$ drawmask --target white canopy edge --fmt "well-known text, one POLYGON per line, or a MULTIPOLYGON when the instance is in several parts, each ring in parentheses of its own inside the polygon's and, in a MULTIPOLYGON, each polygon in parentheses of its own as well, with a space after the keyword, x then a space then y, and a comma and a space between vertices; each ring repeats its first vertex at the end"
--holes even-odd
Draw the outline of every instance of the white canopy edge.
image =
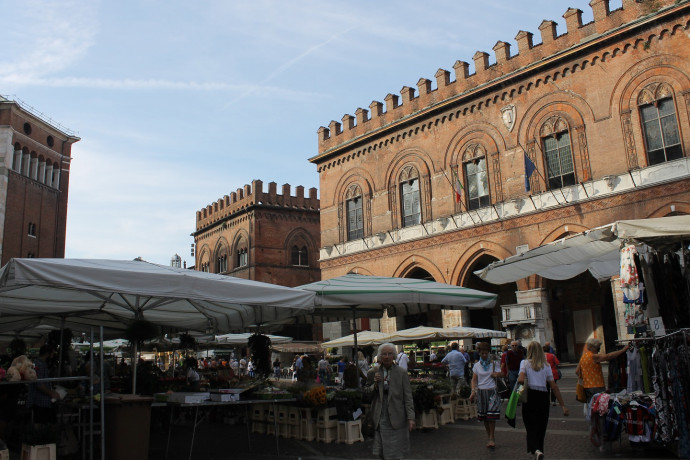
POLYGON ((502 284, 515 281, 536 274, 548 279, 559 280, 569 279, 588 270, 597 280, 602 281, 618 274, 620 269, 620 246, 627 240, 643 242, 647 239, 665 237, 690 237, 690 215, 619 221, 555 241, 517 255, 493 263, 481 270, 473 272, 485 281, 495 284, 502 284))

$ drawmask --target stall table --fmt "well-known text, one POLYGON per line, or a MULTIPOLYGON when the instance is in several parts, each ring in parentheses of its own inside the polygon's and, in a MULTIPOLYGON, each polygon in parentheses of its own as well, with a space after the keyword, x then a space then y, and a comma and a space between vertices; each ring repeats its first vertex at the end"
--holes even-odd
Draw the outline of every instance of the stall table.
MULTIPOLYGON (((295 402, 297 399, 292 398, 288 399, 264 399, 229 401, 212 401, 208 400, 200 402, 189 403, 167 402, 156 402, 152 403, 152 407, 161 407, 165 406, 170 408, 170 420, 166 445, 165 458, 168 459, 170 441, 173 422, 173 416, 175 408, 194 408, 194 417, 192 435, 189 452, 189 459, 191 460, 193 451, 196 431, 197 427, 210 415, 212 409, 219 407, 244 407, 245 411, 245 420, 247 431, 249 449, 251 449, 251 434, 249 418, 249 407, 254 404, 273 404, 274 411, 277 403, 282 403, 295 402), (199 413, 201 409, 202 415, 200 419, 199 413)), ((277 417, 274 417, 274 425, 276 436, 276 450, 278 455, 280 455, 277 417)))

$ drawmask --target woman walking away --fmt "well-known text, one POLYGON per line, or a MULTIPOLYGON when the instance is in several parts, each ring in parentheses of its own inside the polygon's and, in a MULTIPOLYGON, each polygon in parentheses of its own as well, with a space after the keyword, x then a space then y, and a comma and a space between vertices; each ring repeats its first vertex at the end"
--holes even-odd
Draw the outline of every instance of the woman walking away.
MULTIPOLYGON (((558 366, 560 362, 556 356, 549 350, 553 350, 548 342, 546 342, 543 347, 544 354, 547 362, 551 368, 554 381, 558 382, 560 378, 558 366)), ((551 405, 555 406, 555 401, 556 401, 554 392, 549 388, 551 405)))
POLYGON ((487 342, 478 342, 477 347, 479 354, 479 360, 473 365, 473 374, 471 386, 472 390, 470 397, 470 402, 477 400, 477 410, 478 420, 484 422, 484 426, 488 436, 488 442, 486 447, 491 449, 495 448, 495 425, 500 416, 501 399, 496 388, 496 378, 503 375, 498 361, 491 361, 489 354, 491 345, 487 342))
POLYGON ((629 344, 620 350, 605 354, 600 354, 599 351, 602 344, 601 340, 594 338, 589 338, 586 342, 582 356, 575 371, 576 375, 583 380, 583 384, 587 398, 588 404, 594 394, 600 393, 605 391, 605 385, 601 363, 603 361, 608 361, 616 358, 627 351, 629 344))
POLYGON ((396 348, 392 343, 384 343, 378 347, 378 361, 380 365, 369 370, 364 391, 372 397, 371 409, 375 427, 373 450, 373 455, 382 459, 400 459, 409 454, 410 446, 409 434, 415 427, 415 415, 413 397, 407 371, 395 364, 396 348))
POLYGON ((564 402, 558 386, 553 377, 552 371, 546 360, 542 346, 536 341, 532 341, 527 348, 527 358, 521 362, 518 383, 523 384, 527 379, 527 402, 522 405, 522 417, 526 429, 527 451, 538 460, 544 460, 544 442, 549 416, 549 393, 546 386, 549 385, 563 410, 564 416, 569 416, 569 411, 564 402))

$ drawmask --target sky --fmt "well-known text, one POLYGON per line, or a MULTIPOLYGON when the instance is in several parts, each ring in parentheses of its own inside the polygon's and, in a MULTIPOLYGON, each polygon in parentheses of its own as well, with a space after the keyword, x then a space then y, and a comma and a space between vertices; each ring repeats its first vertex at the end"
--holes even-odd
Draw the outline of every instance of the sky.
MULTIPOLYGON (((494 63, 493 47, 498 40, 510 42, 512 55, 518 53, 515 37, 520 29, 534 33, 534 44, 541 42, 538 26, 545 19, 557 21, 559 34, 567 32, 562 14, 570 7, 582 9, 584 24, 593 19, 588 0, 516 0, 350 1, 207 0, 203 2, 164 0, 4 0, 0 42, 5 43, 0 59, 0 95, 18 100, 81 138, 72 148, 65 256, 69 258, 142 259, 167 266, 176 253, 190 266, 195 262, 190 253, 197 211, 256 179, 277 183, 308 188, 320 186, 316 167, 307 160, 317 154, 317 129, 376 100, 382 102, 388 93, 399 94, 403 85, 415 88, 420 77, 432 80, 439 67, 453 72, 455 60, 468 61, 472 72, 475 51, 486 51, 494 63)), ((611 10, 620 7, 621 0, 611 0, 611 10)))

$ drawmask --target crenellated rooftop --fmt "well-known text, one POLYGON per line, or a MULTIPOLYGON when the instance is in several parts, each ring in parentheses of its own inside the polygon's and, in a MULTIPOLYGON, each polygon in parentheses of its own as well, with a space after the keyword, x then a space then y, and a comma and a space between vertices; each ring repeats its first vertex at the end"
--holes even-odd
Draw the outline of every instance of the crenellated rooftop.
POLYGON ((313 187, 309 189, 309 196, 305 198, 303 185, 295 187, 295 196, 291 196, 291 184, 282 184, 282 194, 277 194, 277 182, 268 183, 268 191, 264 193, 262 180, 253 180, 251 185, 247 184, 213 203, 198 211, 196 215, 196 227, 197 231, 234 214, 253 206, 261 206, 275 208, 286 208, 298 210, 311 210, 318 211, 320 206, 317 196, 317 189, 313 187))
POLYGON ((490 54, 478 50, 473 57, 475 73, 470 73, 470 63, 457 60, 454 65, 454 81, 449 70, 439 69, 435 74, 436 88, 432 90, 432 80, 419 78, 416 89, 408 86, 402 88, 399 95, 390 93, 384 97, 385 104, 374 100, 369 106, 369 110, 360 107, 355 110, 355 116, 346 113, 340 121, 331 121, 327 127, 321 126, 318 130, 318 155, 310 160, 317 163, 321 156, 338 146, 401 121, 415 114, 433 109, 442 103, 464 95, 478 88, 501 82, 553 57, 594 40, 602 38, 626 25, 661 11, 687 7, 690 0, 622 0, 622 8, 610 11, 609 0, 591 0, 589 4, 593 12, 593 22, 582 24, 582 9, 568 8, 563 15, 567 31, 559 36, 556 21, 544 20, 539 26, 541 43, 534 45, 532 32, 520 30, 515 37, 518 53, 511 55, 511 44, 499 40, 493 47, 495 63, 490 64, 490 54))

